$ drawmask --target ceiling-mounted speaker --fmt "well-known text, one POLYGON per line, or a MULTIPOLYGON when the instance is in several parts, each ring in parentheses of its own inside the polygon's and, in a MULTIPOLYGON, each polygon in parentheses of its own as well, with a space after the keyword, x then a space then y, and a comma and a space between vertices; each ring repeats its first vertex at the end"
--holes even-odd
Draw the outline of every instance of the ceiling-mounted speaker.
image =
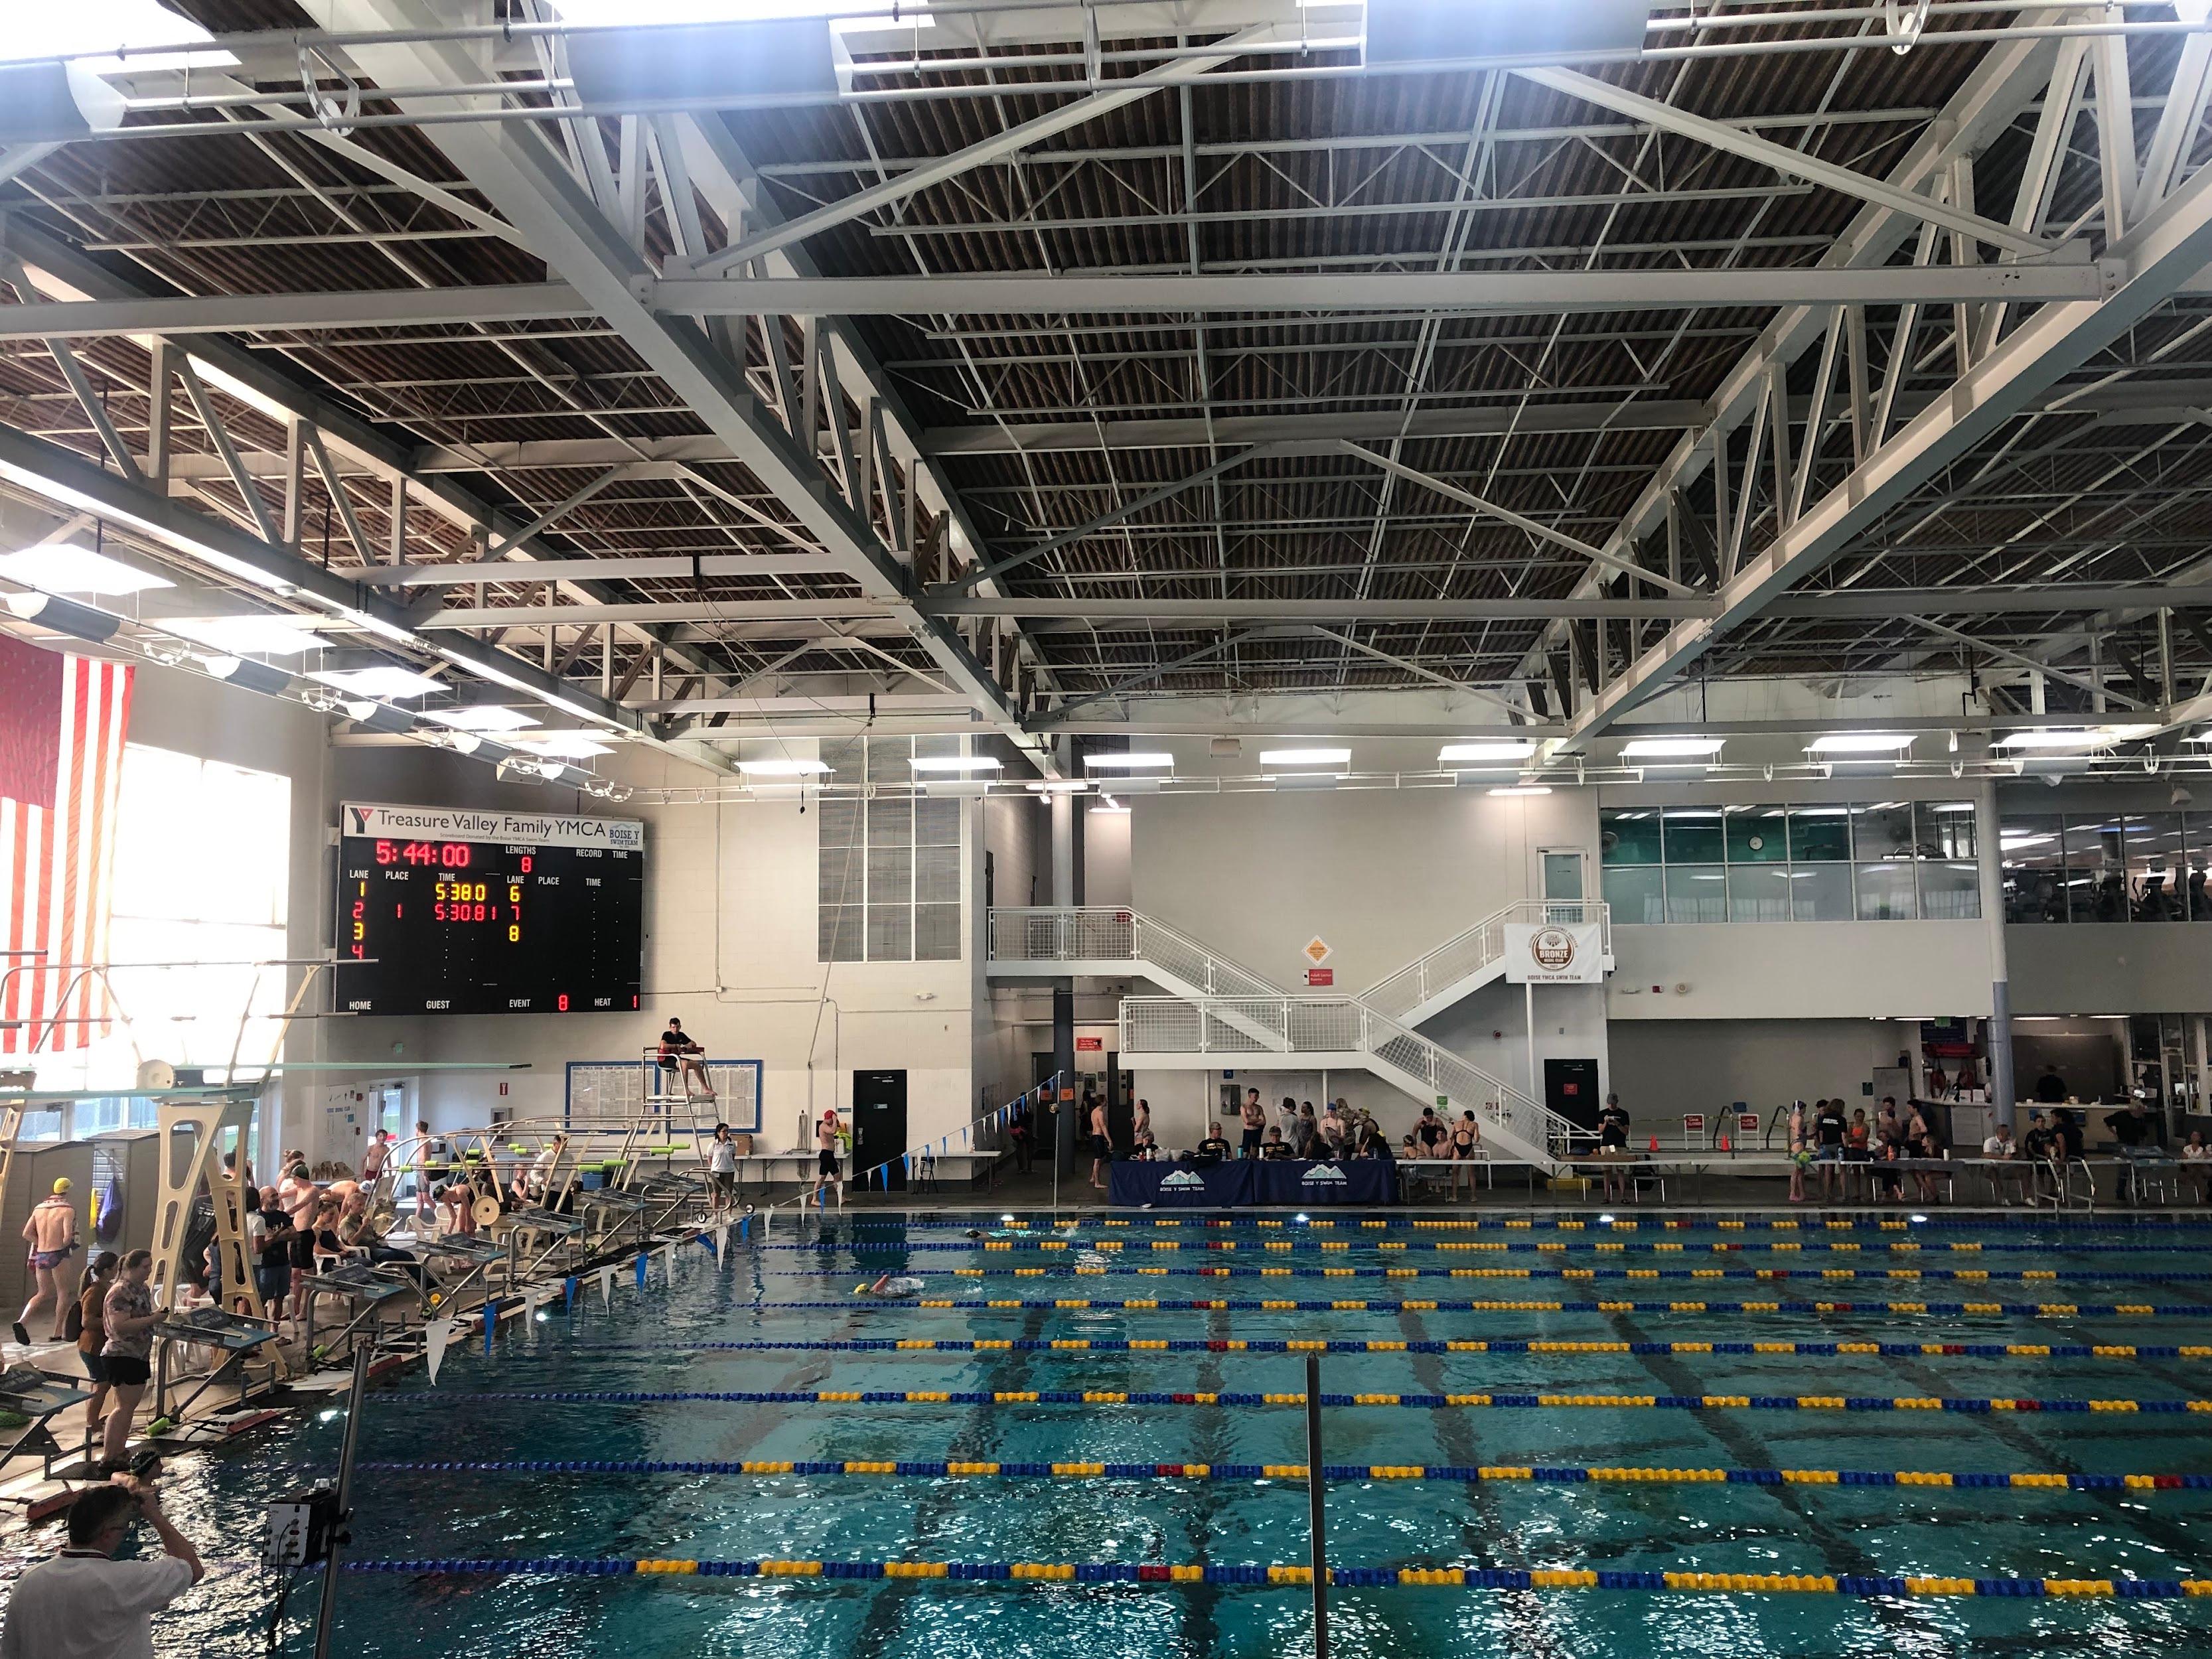
POLYGON ((1413 68, 1474 58, 1553 59, 1585 54, 1641 52, 1651 9, 1650 0, 1366 0, 1366 62, 1369 65, 1413 68))

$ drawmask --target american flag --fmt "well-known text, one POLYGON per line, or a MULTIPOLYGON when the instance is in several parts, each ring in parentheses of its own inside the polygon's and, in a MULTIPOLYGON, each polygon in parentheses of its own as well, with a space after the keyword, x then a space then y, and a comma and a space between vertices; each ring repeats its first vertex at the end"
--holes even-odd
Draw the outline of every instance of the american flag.
POLYGON ((117 811, 133 672, 129 666, 55 653, 0 635, 0 1054, 87 1047, 108 1023, 107 996, 96 981, 76 981, 65 967, 105 960, 117 811))

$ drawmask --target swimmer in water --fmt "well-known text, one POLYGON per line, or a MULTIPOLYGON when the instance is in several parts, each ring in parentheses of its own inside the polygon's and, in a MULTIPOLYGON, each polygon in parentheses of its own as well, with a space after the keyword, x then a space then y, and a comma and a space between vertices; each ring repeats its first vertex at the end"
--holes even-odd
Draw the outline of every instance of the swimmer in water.
POLYGON ((885 1273, 871 1284, 855 1286, 855 1294, 876 1297, 902 1298, 917 1295, 923 1286, 922 1281, 908 1277, 902 1277, 885 1273))

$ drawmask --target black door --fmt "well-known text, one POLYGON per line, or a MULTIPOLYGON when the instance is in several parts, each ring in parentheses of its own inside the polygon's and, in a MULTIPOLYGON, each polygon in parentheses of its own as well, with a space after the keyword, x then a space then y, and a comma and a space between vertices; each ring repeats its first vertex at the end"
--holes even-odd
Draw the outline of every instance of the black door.
POLYGON ((1595 1059, 1547 1059, 1544 1063, 1545 1100, 1548 1109, 1585 1130, 1595 1133, 1601 1103, 1598 1092, 1598 1066, 1595 1059))
POLYGON ((1118 1053, 1107 1055, 1106 1086, 1109 1134, 1116 1149, 1126 1152, 1133 1146, 1134 1103, 1132 1089, 1133 1075, 1120 1069, 1118 1053))
POLYGON ((908 1183, 901 1158, 907 1150, 907 1073, 901 1071, 855 1072, 853 1076, 854 1167, 849 1174, 866 1187, 879 1190, 903 1190, 908 1183), (878 1171, 877 1165, 889 1164, 889 1170, 878 1171))

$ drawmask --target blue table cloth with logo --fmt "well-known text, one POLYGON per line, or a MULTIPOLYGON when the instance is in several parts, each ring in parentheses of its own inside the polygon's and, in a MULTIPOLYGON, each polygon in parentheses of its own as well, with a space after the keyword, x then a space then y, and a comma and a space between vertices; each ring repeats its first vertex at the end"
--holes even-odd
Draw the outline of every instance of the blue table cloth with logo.
POLYGON ((1208 1167, 1121 1160, 1110 1167, 1109 1203, 1116 1206, 1218 1208, 1252 1206, 1377 1206, 1395 1202, 1395 1164, 1381 1159, 1323 1161, 1239 1159, 1208 1167))

